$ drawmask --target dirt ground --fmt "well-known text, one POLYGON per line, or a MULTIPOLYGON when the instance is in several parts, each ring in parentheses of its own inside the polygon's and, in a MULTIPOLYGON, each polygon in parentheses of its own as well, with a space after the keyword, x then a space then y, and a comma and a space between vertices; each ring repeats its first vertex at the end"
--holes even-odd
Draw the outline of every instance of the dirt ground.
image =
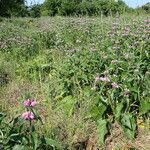
POLYGON ((95 143, 96 143, 96 137, 92 137, 92 138, 88 140, 86 148, 86 150, 150 150, 150 130, 148 126, 142 123, 138 125, 138 131, 136 139, 132 141, 128 140, 124 134, 123 134, 122 130, 118 124, 116 122, 113 126, 111 133, 111 134, 107 139, 105 144, 102 148, 98 148, 95 143))

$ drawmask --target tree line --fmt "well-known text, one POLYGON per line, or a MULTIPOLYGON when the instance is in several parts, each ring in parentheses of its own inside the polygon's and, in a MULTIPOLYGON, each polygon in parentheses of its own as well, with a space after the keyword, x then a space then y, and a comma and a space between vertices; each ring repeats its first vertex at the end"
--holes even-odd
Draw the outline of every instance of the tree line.
MULTIPOLYGON (((128 7, 122 0, 45 0, 43 4, 36 4, 29 6, 26 5, 26 1, 24 0, 0 0, 0 16, 5 17, 9 17, 13 16, 18 17, 31 17, 50 16, 60 15, 63 16, 70 16, 77 15, 75 16, 86 15, 90 15, 88 16, 104 14, 105 16, 112 15, 117 13, 121 14, 125 12, 129 12, 133 11, 133 9, 128 7)), ((145 8, 147 12, 149 9, 148 5, 145 7, 142 7, 143 11, 145 8)))

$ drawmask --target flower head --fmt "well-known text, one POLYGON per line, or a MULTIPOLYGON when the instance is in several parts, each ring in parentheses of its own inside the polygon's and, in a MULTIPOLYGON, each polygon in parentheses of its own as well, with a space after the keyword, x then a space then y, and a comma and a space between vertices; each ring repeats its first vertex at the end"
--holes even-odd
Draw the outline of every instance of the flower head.
POLYGON ((131 92, 127 89, 125 89, 123 94, 125 97, 129 97, 129 92, 131 92))
POLYGON ((105 82, 110 82, 110 79, 107 77, 100 77, 99 80, 105 82))
POLYGON ((27 99, 29 100, 24 101, 23 104, 25 107, 32 107, 36 106, 37 102, 38 101, 27 99))
POLYGON ((91 89, 91 90, 96 91, 98 88, 95 84, 91 89))
POLYGON ((115 89, 120 87, 119 86, 118 84, 114 82, 115 83, 110 84, 113 86, 111 87, 115 89))
POLYGON ((31 120, 35 119, 35 118, 34 114, 30 111, 26 111, 28 112, 24 112, 21 117, 25 120, 31 120))
POLYGON ((112 60, 111 63, 114 64, 118 63, 118 60, 112 60))

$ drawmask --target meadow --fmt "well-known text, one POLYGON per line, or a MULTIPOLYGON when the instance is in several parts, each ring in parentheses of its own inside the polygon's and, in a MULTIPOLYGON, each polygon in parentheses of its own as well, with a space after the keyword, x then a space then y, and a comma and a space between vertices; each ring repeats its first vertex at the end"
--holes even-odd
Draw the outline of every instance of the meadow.
POLYGON ((21 18, 1 19, 0 22, 0 150, 99 150, 148 150, 150 147, 149 143, 150 137, 150 72, 150 18, 146 15, 141 15, 137 16, 131 15, 120 15, 122 16, 106 17, 102 16, 96 17, 63 17, 57 16, 53 17, 29 18, 21 18))

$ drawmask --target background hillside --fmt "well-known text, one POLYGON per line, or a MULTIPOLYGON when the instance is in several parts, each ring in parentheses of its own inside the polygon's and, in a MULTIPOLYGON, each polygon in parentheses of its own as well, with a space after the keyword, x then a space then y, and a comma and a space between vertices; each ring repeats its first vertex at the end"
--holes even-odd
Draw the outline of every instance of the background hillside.
POLYGON ((19 17, 28 17, 28 16, 32 17, 49 16, 53 16, 57 15, 62 16, 81 16, 85 15, 92 16, 102 15, 102 14, 106 16, 110 15, 127 13, 139 13, 137 12, 144 13, 149 13, 149 4, 144 5, 140 8, 136 9, 131 8, 127 5, 121 0, 73 0, 45 0, 43 4, 36 4, 29 6, 24 5, 26 4, 24 0, 14 0, 16 1, 10 0, 1 0, 0 3, 0 16, 5 17, 9 17, 14 16, 19 17))

